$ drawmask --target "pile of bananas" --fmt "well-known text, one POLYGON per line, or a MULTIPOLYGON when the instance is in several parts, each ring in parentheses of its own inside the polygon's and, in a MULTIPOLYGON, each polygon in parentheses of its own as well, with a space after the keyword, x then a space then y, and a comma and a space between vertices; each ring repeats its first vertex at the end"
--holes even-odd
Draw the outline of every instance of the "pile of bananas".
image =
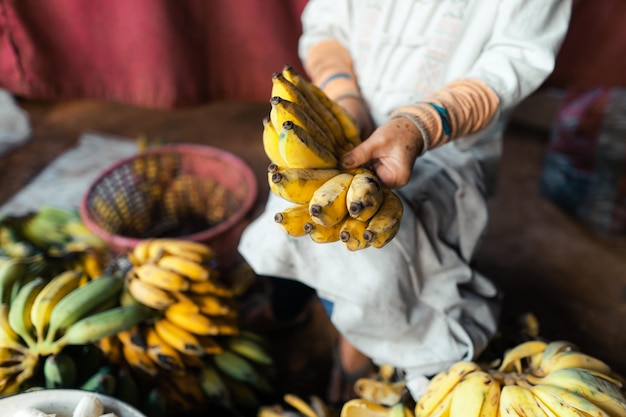
POLYGON ((307 235, 317 243, 342 242, 349 251, 356 251, 370 247, 381 248, 394 238, 399 228, 403 210, 402 202, 397 195, 383 185, 374 172, 364 167, 348 171, 341 169, 338 162, 342 154, 360 144, 359 130, 349 115, 335 102, 329 99, 322 90, 302 77, 291 66, 285 66, 282 72, 273 74, 269 116, 263 120, 263 143, 265 152, 271 162, 268 168, 268 182, 272 193, 294 204, 276 215, 275 220, 287 234, 296 237, 307 235))
POLYGON ((387 416, 391 415, 423 417, 446 416, 454 417, 493 416, 536 416, 540 417, 585 416, 613 417, 626 416, 626 401, 623 390, 623 379, 616 375, 606 363, 582 352, 572 343, 565 341, 553 341, 531 340, 521 343, 507 351, 498 367, 483 366, 471 361, 460 361, 433 377, 414 407, 407 405, 406 401, 396 401, 398 397, 384 396, 388 401, 381 401, 380 397, 360 398, 347 402, 341 410, 341 417, 368 416, 387 416))

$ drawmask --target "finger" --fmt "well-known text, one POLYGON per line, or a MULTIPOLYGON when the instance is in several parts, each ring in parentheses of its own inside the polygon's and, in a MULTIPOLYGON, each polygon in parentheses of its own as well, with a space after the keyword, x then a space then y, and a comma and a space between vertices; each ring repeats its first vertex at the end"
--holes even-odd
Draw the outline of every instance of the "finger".
POLYGON ((370 161, 371 157, 371 151, 368 146, 367 142, 363 142, 353 149, 347 153, 342 156, 341 160, 341 164, 342 168, 347 169, 352 169, 360 166, 365 164, 370 161))

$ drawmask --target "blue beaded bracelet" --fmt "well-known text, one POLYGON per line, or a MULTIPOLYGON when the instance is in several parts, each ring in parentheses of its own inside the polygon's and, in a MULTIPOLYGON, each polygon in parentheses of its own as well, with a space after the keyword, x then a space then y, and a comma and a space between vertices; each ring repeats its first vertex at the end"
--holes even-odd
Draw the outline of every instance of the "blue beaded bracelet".
POLYGON ((449 115, 448 110, 443 107, 434 103, 430 102, 426 102, 424 103, 428 104, 436 110, 440 117, 442 122, 444 133, 448 137, 451 133, 451 129, 449 115))
POLYGON ((320 82, 319 88, 323 90, 331 81, 338 79, 349 79, 349 80, 353 78, 351 74, 344 72, 339 72, 333 74, 328 77, 321 83, 320 82))

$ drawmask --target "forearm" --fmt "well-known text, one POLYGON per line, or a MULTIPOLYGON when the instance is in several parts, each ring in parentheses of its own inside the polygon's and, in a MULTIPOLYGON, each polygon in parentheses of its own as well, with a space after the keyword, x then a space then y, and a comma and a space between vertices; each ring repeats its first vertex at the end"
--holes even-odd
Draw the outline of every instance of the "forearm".
POLYGON ((338 97, 352 94, 359 95, 359 89, 353 67, 351 56, 344 46, 335 40, 325 40, 311 47, 304 62, 304 66, 311 81, 318 86, 332 99, 336 99, 338 97))

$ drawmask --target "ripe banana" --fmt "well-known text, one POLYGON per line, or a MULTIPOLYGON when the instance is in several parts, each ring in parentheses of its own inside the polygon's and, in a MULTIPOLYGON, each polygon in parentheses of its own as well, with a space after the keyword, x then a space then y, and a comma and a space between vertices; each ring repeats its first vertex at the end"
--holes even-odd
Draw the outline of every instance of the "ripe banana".
POLYGON ((283 122, 290 121, 295 125, 299 126, 322 147, 332 153, 334 148, 324 146, 332 143, 332 139, 327 134, 309 115, 308 112, 297 104, 277 96, 273 96, 270 100, 271 108, 269 116, 270 120, 277 132, 279 132, 279 144, 280 142, 280 133, 283 128, 283 122))
POLYGON ((93 343, 103 338, 117 334, 121 331, 136 325, 154 316, 154 313, 147 307, 139 305, 131 305, 129 306, 120 306, 95 314, 83 318, 71 325, 66 331, 51 347, 51 353, 58 353, 61 349, 67 345, 81 345, 93 343))
POLYGON ((346 172, 342 172, 328 180, 315 190, 309 203, 309 212, 314 223, 329 227, 336 225, 342 221, 348 214, 348 210, 346 204, 346 197, 348 189, 354 176, 346 172))
POLYGON ((547 417, 545 413, 541 408, 533 394, 529 389, 515 385, 505 385, 501 390, 500 394, 499 415, 504 417, 507 416, 547 417))
MULTIPOLYGON (((212 270, 208 267, 206 267, 200 263, 175 255, 164 255, 156 262, 159 267, 180 275, 194 282, 210 280, 212 270)), ((181 287, 177 290, 183 290, 181 287)))
POLYGON ((220 284, 210 281, 204 281, 192 282, 190 286, 189 293, 196 295, 205 295, 210 294, 221 297, 232 297, 233 293, 231 289, 224 286, 220 284))
POLYGON ((304 228, 304 225, 309 221, 311 221, 308 204, 298 204, 287 207, 280 212, 276 213, 273 220, 279 225, 282 230, 290 236, 295 237, 300 237, 306 235, 304 228))
POLYGON ((367 171, 355 174, 347 193, 346 198, 346 202, 350 216, 363 221, 368 221, 374 215, 381 205, 384 199, 383 186, 377 176, 372 171, 367 171))
POLYGON ((290 393, 285 393, 283 396, 283 400, 288 404, 292 406, 306 417, 319 417, 315 411, 307 401, 300 397, 294 394, 290 393))
POLYGON ((263 147, 266 155, 270 160, 271 162, 281 166, 286 166, 287 164, 283 158, 279 150, 279 133, 274 127, 270 120, 269 115, 262 120, 263 126, 263 131, 262 135, 263 143, 263 147))
POLYGON ((377 212, 370 219, 362 237, 372 246, 376 248, 381 248, 391 241, 397 233, 400 227, 403 210, 403 205, 401 199, 395 193, 388 189, 384 189, 384 200, 377 212))
POLYGON ((67 328, 84 317, 91 311, 97 308, 101 305, 109 301, 113 297, 117 298, 122 290, 123 284, 123 278, 116 275, 106 275, 99 278, 89 281, 85 284, 73 290, 56 303, 50 314, 48 330, 43 345, 50 346, 54 340, 58 332, 67 328))
POLYGON ((476 371, 466 375, 458 384, 454 389, 452 400, 450 407, 450 416, 480 417, 482 408, 491 385, 494 381, 492 377, 486 372, 482 371, 476 371))
POLYGON ((183 329, 165 318, 157 320, 154 324, 154 328, 159 336, 166 342, 180 352, 186 354, 196 356, 204 356, 204 350, 196 336, 190 332, 183 329))
POLYGON ((355 218, 349 217, 343 221, 340 231, 340 240, 348 250, 353 251, 364 249, 370 246, 369 243, 364 240, 363 235, 367 226, 367 222, 355 218))
POLYGON ((608 375, 611 375, 611 369, 609 365, 602 361, 596 358, 581 352, 573 351, 566 351, 554 355, 548 360, 542 362, 541 367, 535 372, 540 375, 549 375, 550 373, 560 369, 571 368, 576 368, 592 370, 608 375))
POLYGON ((312 169, 304 169, 283 167, 279 167, 270 165, 268 169, 268 180, 271 191, 276 195, 290 202, 297 204, 308 204, 315 190, 328 180, 333 177, 341 173, 341 171, 334 168, 312 169))
POLYGON ((220 329, 216 322, 209 317, 199 312, 190 311, 184 304, 173 304, 164 311, 164 315, 170 322, 183 329, 195 335, 216 335, 220 334, 220 329))
POLYGON ((320 115, 316 112, 314 108, 308 101, 302 92, 293 84, 280 72, 277 72, 272 75, 272 84, 271 97, 279 97, 295 104, 305 111, 310 118, 322 131, 325 134, 319 138, 323 141, 319 143, 330 151, 334 150, 333 140, 335 134, 320 115))
POLYGON ((161 367, 175 373, 179 373, 185 371, 185 365, 178 351, 172 346, 160 337, 153 326, 147 326, 145 330, 146 332, 146 340, 147 346, 146 353, 152 360, 155 363, 161 367))
POLYGON ((50 316, 53 308, 62 298, 78 287, 80 282, 84 275, 82 271, 78 270, 68 270, 57 275, 48 282, 37 295, 30 310, 30 318, 36 332, 36 337, 38 342, 43 342, 50 318, 50 316))
POLYGON ((148 347, 145 334, 143 326, 135 325, 121 331, 117 333, 117 337, 121 343, 129 348, 134 349, 141 351, 145 351, 148 347))
POLYGON ((215 250, 206 244, 182 239, 159 238, 150 240, 148 251, 149 259, 157 260, 164 255, 174 255, 182 257, 195 262, 208 262, 214 260, 216 256, 215 250))
POLYGON ((508 372, 515 371, 519 373, 523 372, 522 360, 543 352, 544 352, 548 343, 540 340, 532 340, 521 343, 515 346, 506 352, 499 368, 499 371, 504 372, 508 372))
POLYGON ((77 380, 77 371, 76 364, 72 357, 64 353, 60 353, 47 356, 44 361, 43 368, 43 372, 46 388, 73 388, 77 380))
POLYGON ((171 293, 137 278, 131 278, 128 282, 128 290, 132 297, 142 304, 157 310, 163 310, 176 302, 175 298, 173 297, 171 293))
POLYGON ((146 374, 153 377, 159 373, 159 368, 156 363, 152 360, 146 351, 141 351, 132 347, 128 345, 122 345, 122 354, 126 362, 129 366, 146 374))
MULTIPOLYGON (((141 265, 133 267, 129 272, 135 276, 140 280, 161 289, 169 291, 185 291, 189 289, 189 282, 185 277, 178 273, 156 264, 146 263, 141 265)), ((172 256, 169 255, 162 258, 158 261, 159 263, 164 259, 172 256)))
POLYGON ((46 281, 42 278, 38 277, 25 284, 19 291, 16 297, 10 305, 8 316, 8 322, 15 333, 19 335, 30 348, 34 349, 36 345, 34 337, 33 326, 31 320, 31 309, 37 295, 45 285, 46 281))
MULTIPOLYGON (((584 398, 568 390, 553 386, 539 384, 529 388, 533 396, 538 400, 537 402, 544 405, 546 409, 550 410, 554 414, 558 416, 587 416, 610 417, 608 413, 584 398)), ((503 396, 501 392, 501 401, 503 396)), ((501 404, 500 410, 503 409, 501 404)))
POLYGON ((355 398, 344 403, 341 409, 340 417, 366 416, 367 417, 389 417, 389 407, 374 403, 361 398, 355 398))
POLYGON ((467 374, 480 370, 479 364, 469 361, 460 361, 450 366, 450 367, 434 376, 429 383, 423 394, 419 399, 416 405, 415 410, 416 417, 423 417, 430 416, 433 411, 446 397, 467 374))
POLYGON ((339 162, 333 153, 318 142, 316 137, 310 134, 303 128, 290 120, 283 121, 282 127, 279 132, 279 139, 278 144, 280 155, 288 167, 305 169, 312 168, 336 168, 339 162))
POLYGON ((399 402, 400 402, 404 386, 404 384, 394 384, 381 381, 372 378, 364 377, 357 380, 354 385, 354 390, 359 397, 377 404, 379 404, 390 407, 399 402))

